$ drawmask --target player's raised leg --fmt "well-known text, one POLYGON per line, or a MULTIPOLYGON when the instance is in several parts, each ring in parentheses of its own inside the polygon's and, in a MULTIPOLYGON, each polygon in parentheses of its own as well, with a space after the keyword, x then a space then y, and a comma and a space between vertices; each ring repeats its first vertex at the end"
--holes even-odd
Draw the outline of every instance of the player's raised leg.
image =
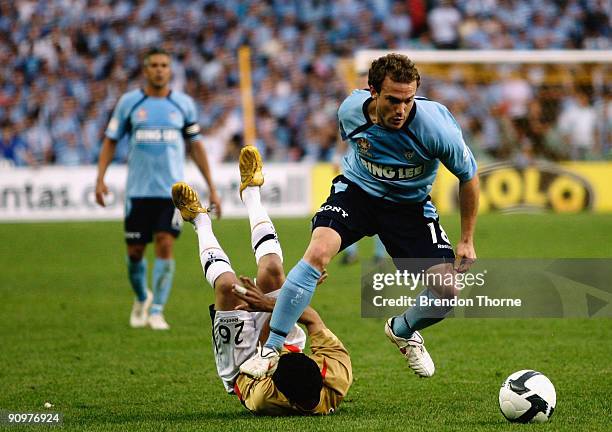
POLYGON ((206 278, 215 291, 215 310, 219 311, 228 310, 233 310, 235 306, 241 303, 231 292, 233 284, 238 282, 230 263, 229 257, 225 253, 213 232, 211 219, 206 208, 202 206, 195 190, 185 183, 181 182, 175 184, 172 189, 172 198, 175 205, 180 211, 183 220, 192 223, 198 236, 199 254, 203 271, 206 278))
MULTIPOLYGON (((247 209, 251 231, 251 242, 257 265, 257 286, 267 295, 275 298, 280 294, 280 289, 285 280, 282 249, 274 225, 261 201, 260 189, 264 182, 262 170, 263 164, 261 157, 256 147, 252 146, 245 146, 240 152, 239 165, 241 177, 241 197, 247 209)), ((302 349, 306 339, 303 331, 296 323, 287 336, 286 344, 302 349)), ((267 338, 269 325, 262 328, 262 337, 267 338)))
POLYGON ((244 373, 254 377, 259 378, 273 373, 277 365, 280 351, 289 333, 301 315, 309 304, 324 269, 331 260, 339 251, 341 242, 339 234, 330 228, 319 227, 314 230, 310 244, 304 256, 289 273, 279 293, 270 322, 270 334, 266 342, 257 355, 242 364, 240 370, 244 373))
POLYGON ((363 222, 368 219, 364 211, 368 206, 364 204, 362 195, 348 184, 343 177, 338 177, 333 184, 332 193, 313 220, 313 230, 310 243, 303 257, 288 274, 279 294, 270 323, 270 334, 264 346, 256 356, 250 359, 241 366, 242 372, 254 377, 260 377, 272 373, 280 350, 289 332, 310 302, 322 272, 331 260, 340 250, 357 241, 364 235, 363 222), (357 203, 363 206, 358 207, 357 203))
POLYGON ((257 275, 257 285, 265 293, 274 291, 280 288, 285 280, 285 276, 282 264, 283 258, 281 246, 273 224, 265 208, 261 202, 260 189, 264 182, 262 170, 263 166, 261 157, 256 147, 252 146, 246 146, 240 151, 239 166, 241 177, 240 194, 248 212, 251 234, 251 243, 258 268, 257 275))
POLYGON ((331 194, 312 220, 313 229, 310 243, 302 258, 289 273, 280 293, 273 312, 270 325, 270 335, 265 345, 268 349, 279 350, 288 331, 293 326, 306 307, 310 302, 322 273, 334 256, 340 251, 361 239, 365 235, 373 235, 367 230, 366 222, 373 218, 368 212, 371 207, 368 197, 343 176, 338 176, 332 183, 331 194))

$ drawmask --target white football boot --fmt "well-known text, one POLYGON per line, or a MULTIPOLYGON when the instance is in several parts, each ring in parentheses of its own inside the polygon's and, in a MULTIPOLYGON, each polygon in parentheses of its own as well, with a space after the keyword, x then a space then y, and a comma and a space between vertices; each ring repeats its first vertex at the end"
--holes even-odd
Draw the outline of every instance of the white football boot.
POLYGON ((147 290, 147 298, 142 302, 138 301, 138 299, 135 299, 130 316, 130 326, 133 328, 142 328, 146 326, 148 317, 148 311, 151 304, 153 300, 153 293, 149 290, 147 290))
POLYGON ((151 329, 156 330, 169 330, 170 328, 169 324, 166 321, 162 313, 156 313, 154 314, 149 315, 148 320, 148 324, 151 329))
POLYGON ((435 371, 434 363, 432 359, 424 345, 424 339, 416 330, 408 340, 398 336, 393 333, 392 324, 394 316, 385 323, 385 332, 388 337, 399 349, 402 354, 406 359, 409 367, 418 375, 425 378, 433 376, 435 371))
POLYGON ((277 368, 280 355, 275 349, 263 346, 259 346, 255 355, 243 363, 240 367, 240 372, 257 379, 260 379, 273 374, 277 368))

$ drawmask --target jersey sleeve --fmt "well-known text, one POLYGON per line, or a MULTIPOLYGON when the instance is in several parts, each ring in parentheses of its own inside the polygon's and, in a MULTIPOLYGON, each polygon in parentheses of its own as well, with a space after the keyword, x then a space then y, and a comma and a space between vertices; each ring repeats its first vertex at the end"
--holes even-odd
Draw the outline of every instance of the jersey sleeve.
POLYGON ((444 107, 445 121, 446 127, 441 130, 434 143, 435 155, 461 182, 466 182, 473 178, 477 171, 477 165, 474 157, 471 151, 464 141, 460 127, 450 112, 444 107))
POLYGON ((105 132, 105 136, 110 139, 117 141, 122 138, 126 131, 126 126, 128 122, 129 110, 129 103, 127 95, 123 95, 119 100, 113 112, 105 132))
POLYGON ((339 130, 340 136, 342 141, 346 141, 348 137, 343 126, 342 121, 338 115, 338 120, 339 130))
POLYGON ((345 141, 352 135, 370 124, 364 114, 364 104, 369 97, 369 92, 362 90, 354 90, 341 104, 338 110, 337 115, 341 139, 345 141))
MULTIPOLYGON (((330 329, 325 329, 310 335, 312 357, 320 367, 324 382, 324 386, 336 393, 341 398, 346 395, 352 383, 353 378, 352 373, 352 365, 348 352, 340 340, 339 340, 330 329)), ((336 408, 335 406, 330 408, 336 408)))
POLYGON ((285 415, 290 414, 294 411, 287 400, 276 388, 270 376, 262 379, 256 379, 244 374, 240 374, 237 379, 234 390, 245 407, 250 411, 256 414, 263 415, 285 415))
POLYGON ((198 123, 198 118, 197 109, 195 103, 192 98, 187 96, 186 99, 185 124, 182 131, 183 135, 186 140, 191 142, 198 141, 202 139, 200 127, 198 123))

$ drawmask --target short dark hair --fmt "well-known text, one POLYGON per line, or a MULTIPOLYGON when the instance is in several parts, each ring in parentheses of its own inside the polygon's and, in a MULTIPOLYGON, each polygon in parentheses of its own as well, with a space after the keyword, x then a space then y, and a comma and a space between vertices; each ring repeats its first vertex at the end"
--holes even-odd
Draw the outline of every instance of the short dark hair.
POLYGON ((373 61, 368 73, 368 85, 373 87, 377 93, 381 91, 383 80, 388 76, 392 81, 403 83, 410 83, 416 80, 418 88, 420 81, 420 76, 414 62, 404 55, 391 53, 373 61))
POLYGON ((149 58, 154 55, 164 55, 169 57, 170 58, 171 56, 169 52, 163 48, 159 47, 154 47, 147 50, 143 58, 143 65, 147 65, 149 58))
POLYGON ((303 353, 288 353, 281 356, 276 370, 272 376, 272 379, 277 389, 291 402, 306 410, 313 410, 319 403, 321 390, 323 386, 323 379, 317 363, 303 353))

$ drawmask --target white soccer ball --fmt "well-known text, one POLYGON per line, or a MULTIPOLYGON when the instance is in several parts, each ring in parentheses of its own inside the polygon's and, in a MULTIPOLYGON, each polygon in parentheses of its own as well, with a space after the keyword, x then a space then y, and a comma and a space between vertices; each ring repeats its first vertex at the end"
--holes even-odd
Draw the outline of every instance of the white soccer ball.
POLYGON ((503 383, 500 389, 499 396, 499 403, 500 409, 505 418, 511 422, 525 423, 530 422, 536 422, 540 423, 545 422, 552 416, 556 405, 556 394, 554 386, 548 378, 539 372, 531 370, 521 370, 510 375, 503 383))

